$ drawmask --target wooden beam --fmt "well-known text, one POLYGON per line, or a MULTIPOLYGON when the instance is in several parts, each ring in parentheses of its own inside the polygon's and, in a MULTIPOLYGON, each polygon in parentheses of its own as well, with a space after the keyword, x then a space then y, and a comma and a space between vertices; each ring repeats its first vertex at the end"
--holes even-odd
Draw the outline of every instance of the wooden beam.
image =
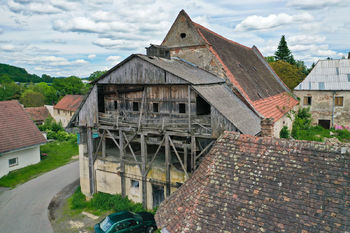
POLYGON ((106 156, 106 141, 105 132, 106 132, 105 129, 103 134, 102 141, 102 157, 105 158, 106 156))
MULTIPOLYGON (((138 162, 138 161, 134 152, 130 144, 130 142, 127 138, 124 132, 123 131, 123 135, 125 139, 125 140, 127 143, 127 145, 129 148, 132 154, 135 161, 138 162)), ((126 146, 124 146, 124 150, 126 147, 126 146)), ((136 134, 135 135, 136 137, 136 134)))
POLYGON ((187 172, 187 166, 188 168, 187 162, 188 152, 187 148, 187 144, 185 144, 183 145, 184 153, 184 166, 187 172))
POLYGON ((165 157, 166 175, 166 197, 169 197, 170 195, 171 190, 170 189, 170 167, 171 157, 169 143, 169 136, 166 132, 165 137, 165 157))
POLYGON ((119 137, 120 161, 120 167, 121 185, 121 193, 124 198, 126 195, 125 175, 125 163, 124 161, 125 157, 124 144, 123 131, 121 130, 119 130, 119 137))
POLYGON ((195 165, 196 149, 196 138, 195 136, 191 136, 191 171, 193 172, 195 169, 195 165))
POLYGON ((144 103, 146 94, 146 88, 144 88, 143 93, 143 95, 141 105, 141 109, 139 118, 138 123, 138 130, 140 130, 141 125, 141 121, 144 107, 144 103))
POLYGON ((196 161, 207 149, 208 151, 209 147, 213 145, 215 141, 211 141, 200 153, 196 156, 196 161))
POLYGON ((93 157, 93 163, 95 163, 95 161, 97 158, 97 154, 102 143, 105 131, 104 131, 102 136, 100 140, 97 148, 93 157))
POLYGON ((142 162, 141 166, 142 184, 142 200, 143 206, 146 210, 147 208, 147 184, 146 179, 147 177, 146 172, 147 154, 147 145, 145 139, 145 135, 143 134, 141 134, 141 158, 142 162))
POLYGON ((118 148, 119 149, 121 149, 120 145, 118 143, 115 139, 114 137, 108 129, 106 129, 107 132, 115 144, 118 148))
POLYGON ((188 131, 190 134, 191 130, 191 88, 189 84, 188 86, 188 131))
POLYGON ((155 159, 163 144, 165 139, 165 138, 164 136, 156 151, 148 165, 148 167, 146 171, 146 176, 148 175, 149 171, 150 170, 153 163, 155 159))
POLYGON ((90 191, 90 195, 93 195, 95 192, 95 180, 94 171, 93 154, 93 150, 92 135, 92 131, 91 127, 87 127, 87 148, 88 152, 89 170, 89 179, 90 191))
POLYGON ((177 157, 177 159, 178 159, 183 170, 184 171, 187 178, 189 177, 185 168, 182 162, 182 160, 177 151, 176 148, 173 143, 170 137, 168 135, 170 143, 177 157))

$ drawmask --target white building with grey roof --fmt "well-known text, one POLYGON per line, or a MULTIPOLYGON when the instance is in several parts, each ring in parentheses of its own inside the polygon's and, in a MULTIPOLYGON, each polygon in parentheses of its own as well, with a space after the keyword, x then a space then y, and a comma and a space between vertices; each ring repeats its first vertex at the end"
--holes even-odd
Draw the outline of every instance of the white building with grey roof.
POLYGON ((315 67, 305 79, 294 90, 295 95, 300 98, 301 107, 309 107, 312 114, 312 120, 313 124, 318 124, 326 128, 341 126, 350 126, 350 54, 348 59, 327 60, 322 60, 318 61, 315 67))

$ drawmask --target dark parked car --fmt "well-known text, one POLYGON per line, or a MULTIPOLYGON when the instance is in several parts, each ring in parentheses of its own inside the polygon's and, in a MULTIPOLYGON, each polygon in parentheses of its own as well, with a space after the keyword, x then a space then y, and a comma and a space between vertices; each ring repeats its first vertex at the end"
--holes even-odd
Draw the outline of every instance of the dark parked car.
POLYGON ((145 212, 134 213, 127 211, 121 211, 123 212, 114 213, 108 216, 103 220, 99 223, 94 226, 95 233, 152 233, 157 229, 154 217, 151 213, 145 212))

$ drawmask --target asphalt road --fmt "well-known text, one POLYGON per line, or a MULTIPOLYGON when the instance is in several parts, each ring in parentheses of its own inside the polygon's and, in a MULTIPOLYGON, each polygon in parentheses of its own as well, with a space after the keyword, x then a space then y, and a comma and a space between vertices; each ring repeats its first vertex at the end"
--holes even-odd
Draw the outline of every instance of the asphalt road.
POLYGON ((53 233, 51 225, 48 219, 48 206, 54 195, 60 191, 66 186, 78 179, 79 175, 79 166, 78 161, 76 161, 40 176, 11 190, 4 191, 0 193, 0 233, 53 233))

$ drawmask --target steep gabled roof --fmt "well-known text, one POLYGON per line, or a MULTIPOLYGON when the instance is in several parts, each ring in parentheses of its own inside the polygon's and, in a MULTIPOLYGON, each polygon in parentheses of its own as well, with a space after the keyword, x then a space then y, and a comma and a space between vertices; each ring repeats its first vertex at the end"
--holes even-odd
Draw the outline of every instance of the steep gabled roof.
POLYGON ((155 216, 158 228, 165 228, 170 232, 273 232, 350 232, 350 148, 338 145, 332 146, 317 142, 295 141, 265 137, 257 137, 230 132, 225 132, 206 156, 191 178, 160 205, 155 216))
POLYGON ((69 111, 73 111, 73 112, 77 110, 84 97, 85 96, 79 95, 65 95, 54 107, 55 109, 59 109, 69 111))
POLYGON ((350 59, 338 59, 336 60, 320 60, 313 69, 307 77, 294 89, 295 91, 302 90, 350 90, 350 59))
POLYGON ((34 121, 43 121, 50 116, 51 116, 48 110, 45 106, 41 106, 43 107, 29 107, 25 108, 25 111, 29 114, 30 118, 34 121))
POLYGON ((44 137, 37 127, 29 117, 20 104, 15 100, 10 101, 1 101, 0 104, 0 154, 10 151, 45 143, 46 139, 44 137))
MULTIPOLYGON (((240 94, 254 110, 255 107, 254 101, 260 101, 264 99, 264 104, 274 111, 281 106, 276 106, 271 97, 283 94, 289 97, 282 99, 286 102, 278 102, 288 111, 298 103, 293 97, 289 89, 277 75, 269 65, 256 47, 250 48, 226 38, 192 21, 185 11, 182 9, 161 45, 167 46, 170 42, 171 47, 181 47, 182 42, 184 47, 196 44, 198 46, 203 44, 203 40, 207 44, 210 51, 217 59, 224 70, 227 77, 240 94), (189 34, 189 38, 180 39, 178 34, 180 33, 180 22, 185 30, 189 34), (198 35, 203 38, 198 40, 198 35), (171 39, 171 36, 176 37, 171 39)), ((274 121, 276 121, 284 115, 275 115, 274 121)), ((270 117, 270 115, 262 113, 257 109, 256 110, 265 117, 270 117)))

